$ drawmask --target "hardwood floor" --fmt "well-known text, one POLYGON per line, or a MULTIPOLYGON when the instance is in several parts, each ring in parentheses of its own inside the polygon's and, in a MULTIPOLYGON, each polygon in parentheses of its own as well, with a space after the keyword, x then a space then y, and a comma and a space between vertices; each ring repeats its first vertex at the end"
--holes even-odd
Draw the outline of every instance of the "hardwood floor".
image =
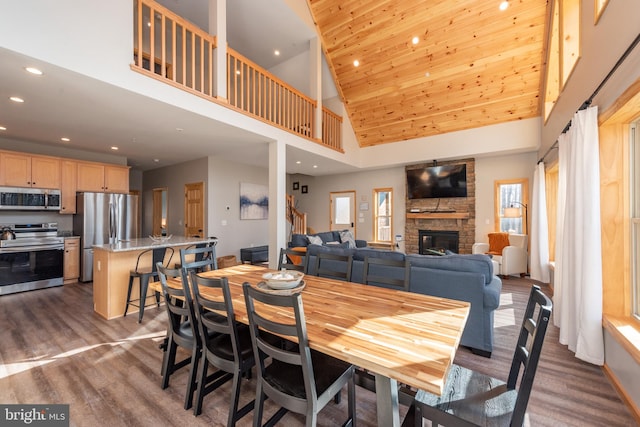
MULTIPOLYGON (((226 385, 205 398, 203 414, 197 417, 182 408, 187 371, 175 373, 167 390, 160 389, 160 368, 162 352, 158 347, 165 335, 166 315, 164 307, 147 309, 142 324, 138 324, 136 315, 106 321, 92 311, 92 289, 90 284, 74 284, 61 287, 0 297, 0 363, 0 403, 70 403, 71 425, 80 426, 110 425, 119 426, 225 425, 230 387, 226 385)), ((637 425, 605 377, 601 369, 578 360, 565 347, 558 344, 558 330, 550 325, 528 408, 527 426, 587 426, 591 425, 624 426, 637 425)), ((501 304, 495 319, 495 349, 491 359, 474 355, 465 348, 459 348, 455 362, 505 380, 528 292, 528 279, 504 280, 501 304)), ((360 426, 376 426, 375 395, 359 387, 357 393, 357 419, 360 426)), ((340 404, 330 403, 320 414, 319 426, 340 426, 346 417, 346 389, 340 404)), ((254 380, 244 380, 241 403, 249 401, 254 395, 254 380)), ((280 424, 284 426, 304 425, 304 418, 288 413, 280 424)), ((238 426, 251 426, 251 414, 239 421, 238 426)), ((267 414, 275 410, 268 401, 267 414)), ((401 406, 401 416, 406 412, 406 407, 401 406)))

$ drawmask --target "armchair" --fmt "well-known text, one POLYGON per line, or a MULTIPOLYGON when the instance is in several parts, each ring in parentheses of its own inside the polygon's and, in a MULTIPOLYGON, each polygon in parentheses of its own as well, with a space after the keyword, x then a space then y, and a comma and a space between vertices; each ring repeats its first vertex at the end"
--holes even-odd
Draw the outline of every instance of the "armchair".
POLYGON ((495 275, 505 276, 518 274, 523 277, 527 272, 528 259, 527 246, 527 240, 528 236, 524 234, 513 234, 501 232, 499 233, 488 233, 489 243, 473 243, 472 250, 472 254, 487 254, 492 256, 495 275))

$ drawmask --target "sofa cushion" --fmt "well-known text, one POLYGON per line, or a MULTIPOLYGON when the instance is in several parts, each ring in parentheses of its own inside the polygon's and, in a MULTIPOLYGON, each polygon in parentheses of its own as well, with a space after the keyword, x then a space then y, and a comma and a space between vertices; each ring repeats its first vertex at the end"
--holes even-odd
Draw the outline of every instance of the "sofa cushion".
POLYGON ((489 284, 493 278, 493 267, 490 256, 482 254, 447 255, 441 256, 418 255, 413 254, 405 256, 413 266, 444 270, 479 273, 483 275, 485 284, 489 284))
POLYGON ((308 246, 309 242, 309 241, 306 235, 302 234, 293 234, 291 240, 290 246, 293 247, 304 247, 308 246))
POLYGON ((372 258, 382 258, 396 260, 400 261, 404 261, 405 256, 402 252, 398 252, 381 249, 365 248, 357 248, 353 255, 354 260, 362 261, 368 256, 372 258))
POLYGON ((349 230, 341 230, 343 231, 339 231, 339 235, 341 243, 347 243, 349 248, 355 248, 356 246, 355 240, 353 235, 351 231, 349 230))
POLYGON ((308 256, 314 256, 320 253, 332 253, 340 255, 354 255, 355 249, 348 248, 344 248, 339 245, 310 245, 307 249, 308 256))
POLYGON ((307 236, 310 245, 321 245, 324 243, 321 237, 317 236, 310 235, 308 236, 307 236))

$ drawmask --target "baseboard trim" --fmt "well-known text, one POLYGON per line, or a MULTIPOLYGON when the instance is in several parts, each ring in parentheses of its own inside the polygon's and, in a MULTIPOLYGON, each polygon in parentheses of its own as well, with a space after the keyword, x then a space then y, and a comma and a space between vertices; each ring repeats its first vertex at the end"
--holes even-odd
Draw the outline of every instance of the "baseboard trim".
POLYGON ((623 402, 629 409, 636 422, 640 425, 640 408, 637 407, 633 401, 628 395, 625 390, 619 382, 617 378, 613 372, 609 368, 606 363, 602 368, 604 374, 605 374, 623 402))

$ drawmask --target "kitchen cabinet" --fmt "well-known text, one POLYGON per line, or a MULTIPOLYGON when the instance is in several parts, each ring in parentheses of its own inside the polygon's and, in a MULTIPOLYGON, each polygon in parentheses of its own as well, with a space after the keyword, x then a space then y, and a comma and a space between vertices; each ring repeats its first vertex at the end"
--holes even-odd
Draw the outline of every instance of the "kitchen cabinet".
POLYGON ((63 159, 61 161, 61 205, 60 214, 76 214, 76 202, 77 180, 77 162, 69 160, 63 159))
POLYGON ((0 152, 0 185, 19 187, 47 188, 56 189, 60 188, 60 158, 41 156, 33 156, 28 154, 9 152, 0 152))
POLYGON ((129 193, 129 167, 125 166, 110 165, 98 163, 82 162, 77 162, 77 191, 98 192, 129 193))
POLYGON ((73 283, 77 282, 80 275, 80 249, 79 245, 80 241, 80 237, 66 237, 64 243, 64 253, 63 276, 63 284, 73 283))

